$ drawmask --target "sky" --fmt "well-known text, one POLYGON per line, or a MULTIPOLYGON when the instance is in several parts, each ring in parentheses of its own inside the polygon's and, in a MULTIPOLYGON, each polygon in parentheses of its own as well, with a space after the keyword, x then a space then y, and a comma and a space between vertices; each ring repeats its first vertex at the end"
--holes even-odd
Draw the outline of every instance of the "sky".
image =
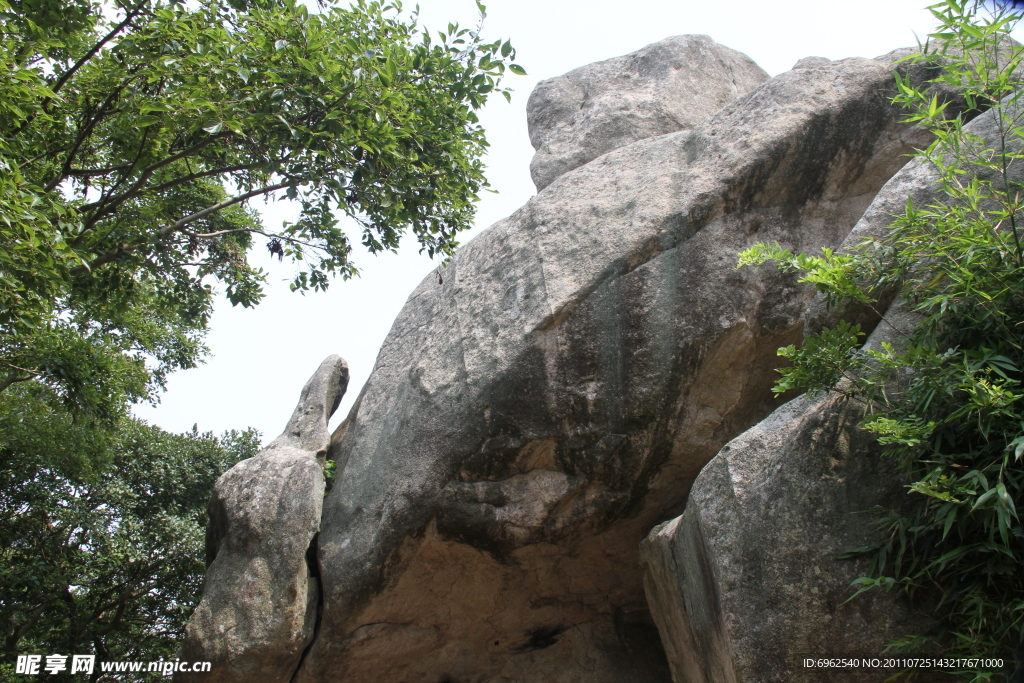
MULTIPOLYGON (((463 234, 462 243, 523 205, 535 192, 528 172, 532 156, 525 116, 527 98, 536 83, 583 65, 628 53, 675 34, 704 34, 749 56, 772 76, 782 73, 803 57, 874 57, 924 39, 935 23, 922 0, 817 0, 718 0, 709 3, 692 0, 489 0, 482 38, 510 38, 528 75, 509 77, 504 84, 515 88, 511 105, 498 96, 479 115, 491 146, 485 161, 492 192, 481 196, 474 230, 463 234)), ((372 369, 378 351, 394 319, 417 284, 437 267, 411 240, 396 254, 355 254, 362 277, 333 283, 327 292, 302 295, 288 290, 296 267, 271 259, 258 248, 253 261, 269 272, 267 296, 256 309, 233 308, 224 298, 217 303, 206 342, 212 352, 202 367, 173 374, 158 406, 136 406, 136 415, 175 433, 197 427, 202 432, 256 427, 267 444, 287 423, 303 385, 325 357, 335 352, 347 360, 351 373, 350 387, 330 426, 335 427, 345 416, 372 369)), ((472 28, 479 22, 474 0, 420 0, 420 24, 433 30, 444 30, 451 21, 472 28)), ((256 203, 269 227, 294 215, 294 209, 283 201, 267 205, 256 203)))

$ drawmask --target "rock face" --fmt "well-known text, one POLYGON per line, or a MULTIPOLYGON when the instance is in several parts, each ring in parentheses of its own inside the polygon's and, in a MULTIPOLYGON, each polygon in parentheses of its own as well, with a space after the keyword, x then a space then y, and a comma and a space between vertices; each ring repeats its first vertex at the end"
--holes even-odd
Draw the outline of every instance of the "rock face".
POLYGON ((316 567, 308 565, 307 554, 319 527, 324 490, 323 461, 331 438, 326 425, 346 390, 349 373, 345 361, 336 355, 326 359, 302 390, 300 400, 283 434, 255 457, 239 462, 217 480, 210 506, 210 521, 207 533, 207 570, 202 601, 188 623, 182 660, 212 662, 211 674, 175 674, 175 681, 286 683, 290 681, 304 650, 313 639, 320 595, 316 567))
POLYGON ((680 513, 693 478, 727 441, 761 419, 777 405, 770 394, 777 348, 800 338, 810 294, 787 276, 734 270, 736 253, 755 241, 776 240, 802 251, 840 243, 918 139, 889 102, 893 75, 884 60, 854 59, 806 65, 766 82, 695 129, 638 140, 562 175, 514 215, 494 226, 461 250, 441 285, 430 277, 413 293, 381 350, 376 367, 333 450, 340 477, 325 505, 318 551, 325 598, 320 631, 297 673, 295 681, 668 681, 669 674, 644 597, 637 545, 655 523, 680 513))
POLYGON ((527 112, 531 143, 536 151, 530 170, 538 191, 548 186, 555 178, 592 160, 605 153, 641 139, 694 128, 725 105, 733 102, 768 79, 768 75, 744 54, 718 44, 706 35, 684 35, 668 38, 630 54, 582 67, 538 84, 528 100, 527 112))
MULTIPOLYGON (((900 635, 925 633, 932 624, 896 594, 870 593, 849 604, 850 582, 866 573, 865 563, 834 559, 840 554, 878 540, 867 518, 852 513, 877 507, 900 510, 907 502, 904 480, 883 457, 871 436, 856 426, 864 415, 856 405, 837 403, 836 394, 796 398, 726 445, 695 480, 684 514, 655 528, 641 546, 646 592, 676 683, 820 681, 823 672, 802 667, 802 657, 877 654, 900 635)), ((934 168, 915 159, 887 183, 841 246, 853 250, 865 238, 881 236, 911 197, 918 207, 935 201, 939 188, 934 168)), ((817 298, 808 313, 808 327, 816 331, 846 317, 874 330, 866 345, 877 349, 884 342, 900 346, 903 330, 911 330, 919 321, 898 298, 886 313, 886 323, 865 309, 828 310, 817 298)), ((966 129, 978 137, 977 153, 999 146, 998 117, 988 113, 971 122, 966 129)), ((859 671, 829 671, 828 681, 872 681, 885 679, 859 671)), ((1022 183, 1024 170, 1012 168, 1010 182, 1022 183)), ((1001 183, 995 173, 982 179, 1001 183)))

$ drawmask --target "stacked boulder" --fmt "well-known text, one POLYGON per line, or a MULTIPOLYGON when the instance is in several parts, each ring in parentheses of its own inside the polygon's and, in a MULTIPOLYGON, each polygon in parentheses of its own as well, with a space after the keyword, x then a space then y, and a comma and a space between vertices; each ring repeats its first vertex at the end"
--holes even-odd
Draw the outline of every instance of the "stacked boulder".
MULTIPOLYGON (((430 276, 412 293, 380 351, 374 371, 329 447, 338 472, 317 526, 306 521, 291 543, 315 561, 287 565, 319 585, 315 607, 295 590, 259 593, 276 602, 256 607, 225 555, 215 555, 185 649, 213 660, 218 682, 251 680, 260 657, 273 657, 257 678, 269 683, 497 681, 591 683, 762 679, 735 677, 736 633, 728 629, 738 604, 725 597, 718 532, 750 512, 725 506, 716 518, 705 501, 729 492, 729 469, 719 456, 686 503, 697 475, 729 441, 768 416, 783 401, 772 396, 778 348, 801 339, 814 292, 770 268, 735 270, 736 254, 756 242, 775 241, 801 252, 840 246, 914 148, 928 141, 893 106, 895 53, 879 59, 805 60, 771 80, 747 58, 704 37, 683 36, 543 82, 530 100, 531 138, 538 150, 532 170, 540 192, 513 215, 495 224, 459 251, 442 281, 430 276), (263 609, 270 615, 303 601, 311 624, 245 635, 239 611, 263 609), (699 631, 690 603, 694 590, 718 591, 704 596, 710 630, 699 631), (684 511, 690 516, 661 527, 638 549, 652 528, 684 511), (222 607, 230 590, 238 593, 235 611, 222 607), (706 677, 692 678, 694 652, 706 677)), ((859 454, 860 438, 821 424, 847 418, 841 407, 807 403, 821 429, 859 454)), ((245 506, 233 470, 217 483, 217 501, 245 506)), ((874 477, 873 465, 851 465, 840 456, 835 476, 874 477)), ((245 543, 230 524, 216 533, 220 548, 245 543)), ((875 631, 880 639, 906 623, 899 609, 875 631)), ((855 478, 848 478, 848 504, 861 505, 855 478)), ((926 76, 900 65, 909 79, 926 76)))

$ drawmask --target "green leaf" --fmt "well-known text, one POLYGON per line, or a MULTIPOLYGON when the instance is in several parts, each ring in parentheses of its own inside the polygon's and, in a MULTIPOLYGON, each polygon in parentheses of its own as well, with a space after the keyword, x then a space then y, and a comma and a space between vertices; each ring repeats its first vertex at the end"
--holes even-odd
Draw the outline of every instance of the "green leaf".
POLYGON ((942 539, 945 539, 957 518, 957 508, 954 506, 950 506, 949 511, 947 512, 942 534, 942 539))
POLYGON ((996 495, 996 489, 993 488, 987 491, 981 496, 977 500, 970 510, 973 512, 986 502, 996 495))

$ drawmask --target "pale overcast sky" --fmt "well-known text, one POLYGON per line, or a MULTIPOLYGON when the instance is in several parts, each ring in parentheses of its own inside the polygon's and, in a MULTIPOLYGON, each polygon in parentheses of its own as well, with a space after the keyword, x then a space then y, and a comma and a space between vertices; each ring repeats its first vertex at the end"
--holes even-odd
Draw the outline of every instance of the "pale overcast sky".
MULTIPOLYGON (((498 194, 486 194, 479 203, 476 229, 461 242, 523 205, 535 191, 528 170, 533 151, 527 134, 525 104, 535 83, 586 64, 625 54, 674 34, 707 34, 717 42, 747 54, 772 76, 788 70, 797 60, 811 55, 837 59, 854 56, 875 57, 898 47, 913 45, 934 27, 925 0, 861 0, 852 3, 835 0, 718 0, 714 3, 689 0, 489 0, 484 39, 511 38, 528 77, 510 77, 505 83, 515 88, 511 105, 497 96, 480 115, 491 145, 487 160, 489 181, 498 194)), ((349 391, 332 422, 332 429, 345 415, 372 369, 379 347, 410 292, 436 265, 409 244, 400 254, 356 257, 363 276, 346 282, 336 281, 326 293, 301 295, 287 290, 295 268, 266 259, 261 247, 256 252, 262 266, 271 272, 267 298, 255 309, 232 308, 224 299, 218 303, 207 342, 212 352, 203 367, 173 375, 158 407, 139 406, 135 414, 170 431, 184 431, 197 424, 201 432, 254 427, 262 431, 265 444, 281 432, 289 417, 304 383, 325 356, 337 352, 348 361, 352 375, 349 391)), ((421 0, 421 25, 442 31, 450 20, 472 28, 477 22, 474 0, 421 0)), ((268 223, 288 218, 289 208, 281 201, 265 211, 268 223)))

